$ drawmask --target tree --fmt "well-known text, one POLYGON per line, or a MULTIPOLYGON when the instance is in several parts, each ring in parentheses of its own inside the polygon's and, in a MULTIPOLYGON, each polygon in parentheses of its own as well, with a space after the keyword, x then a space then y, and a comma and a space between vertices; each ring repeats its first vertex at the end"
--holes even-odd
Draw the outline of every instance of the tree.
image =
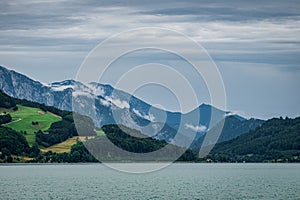
POLYGON ((32 125, 38 125, 40 123, 36 121, 37 122, 32 121, 32 125))
POLYGON ((71 153, 71 161, 74 162, 80 162, 81 160, 81 156, 79 152, 77 151, 75 151, 71 153))
POLYGON ((12 118, 10 114, 6 114, 4 115, 0 115, 0 125, 3 124, 4 124, 8 123, 12 121, 12 118))
POLYGON ((0 125, 0 151, 3 151, 5 148, 10 151, 11 154, 16 155, 20 155, 24 153, 28 153, 29 151, 29 146, 23 134, 20 133, 15 131, 12 129, 5 127, 1 127, 0 125))
POLYGON ((36 142, 34 143, 33 144, 30 150, 31 152, 32 157, 35 157, 39 155, 40 151, 40 150, 37 143, 36 142))
POLYGON ((8 163, 12 163, 13 161, 13 159, 11 155, 9 156, 5 156, 4 161, 4 162, 8 163))

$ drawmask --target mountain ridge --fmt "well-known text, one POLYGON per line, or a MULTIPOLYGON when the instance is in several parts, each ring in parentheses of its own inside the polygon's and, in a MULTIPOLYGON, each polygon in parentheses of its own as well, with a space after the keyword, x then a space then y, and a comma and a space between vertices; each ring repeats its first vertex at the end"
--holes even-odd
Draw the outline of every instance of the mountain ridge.
MULTIPOLYGON (((61 81, 57 81, 50 83, 46 84, 35 80, 26 75, 20 73, 14 70, 10 69, 7 68, 0 65, 0 72, 7 71, 13 73, 14 75, 21 76, 26 79, 29 80, 42 87, 46 87, 50 89, 52 89, 58 86, 59 85, 67 85, 69 86, 61 90, 70 89, 74 89, 69 85, 80 84, 90 89, 93 89, 88 85, 96 85, 104 87, 109 88, 109 90, 113 90, 124 93, 129 94, 121 90, 114 88, 110 85, 109 84, 105 84, 93 82, 86 84, 80 82, 73 79, 68 79, 61 81)), ((223 111, 216 107, 206 103, 202 103, 197 107, 210 107, 226 113, 232 113, 229 111, 223 111)), ((164 110, 170 113, 177 114, 186 114, 190 112, 184 113, 179 112, 181 111, 174 111, 164 110)), ((9 95, 12 95, 14 93, 12 91, 10 92, 3 90, 3 86, 1 85, 2 90, 9 95)), ((143 100, 140 101, 142 101, 150 106, 151 106, 151 104, 143 100)), ((235 115, 240 117, 240 119, 245 119, 245 118, 236 114, 235 115)), ((130 94, 129 95, 135 98, 138 98, 130 94)), ((196 107, 194 110, 190 111, 191 112, 197 109, 196 107)))
MULTIPOLYGON (((75 80, 67 80, 46 85, 39 82, 35 81, 24 75, 0 66, 0 88, 7 94, 16 98, 29 100, 55 107, 62 110, 75 111, 84 115, 89 116, 93 119, 96 126, 101 127, 107 124, 121 124, 140 131, 149 136, 169 142, 174 142, 174 138, 178 132, 186 139, 176 140, 176 145, 183 146, 189 146, 193 140, 198 139, 207 133, 206 132, 228 116, 232 112, 224 111, 207 104, 202 104, 190 112, 185 114, 178 112, 170 112, 156 108, 132 95, 120 90, 116 89, 109 85, 98 83, 90 83, 86 85, 75 80), (211 116, 214 112, 214 117, 211 116)), ((247 120, 241 116, 233 116, 240 121, 247 120)))

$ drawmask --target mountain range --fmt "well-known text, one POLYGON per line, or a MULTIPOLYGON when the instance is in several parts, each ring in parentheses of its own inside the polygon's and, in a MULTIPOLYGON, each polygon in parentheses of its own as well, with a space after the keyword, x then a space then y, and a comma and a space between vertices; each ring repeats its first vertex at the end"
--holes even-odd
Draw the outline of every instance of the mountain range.
POLYGON ((56 82, 49 84, 44 84, 34 80, 24 75, 0 66, 0 89, 10 96, 21 99, 24 99, 55 107, 62 110, 75 111, 92 118, 97 127, 101 127, 108 124, 122 124, 126 126, 140 131, 144 134, 151 137, 181 146, 189 147, 193 149, 199 149, 208 134, 218 127, 219 124, 225 125, 217 141, 221 142, 229 140, 249 131, 254 129, 263 123, 263 120, 253 119, 246 119, 243 117, 227 111, 223 111, 210 105, 202 104, 199 107, 188 113, 172 112, 163 110, 155 107, 132 95, 120 90, 116 89, 109 85, 94 82, 86 84, 73 80, 67 80, 60 82, 56 82))

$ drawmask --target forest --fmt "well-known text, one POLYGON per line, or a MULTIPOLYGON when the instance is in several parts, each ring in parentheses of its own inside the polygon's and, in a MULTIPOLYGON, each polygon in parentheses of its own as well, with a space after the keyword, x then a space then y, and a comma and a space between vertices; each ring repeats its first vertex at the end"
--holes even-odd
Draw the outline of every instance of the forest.
POLYGON ((202 160, 208 159, 213 161, 226 162, 300 162, 300 117, 294 119, 288 118, 283 119, 282 117, 278 118, 274 118, 267 121, 260 126, 255 129, 232 140, 225 142, 217 144, 213 149, 209 155, 202 160))

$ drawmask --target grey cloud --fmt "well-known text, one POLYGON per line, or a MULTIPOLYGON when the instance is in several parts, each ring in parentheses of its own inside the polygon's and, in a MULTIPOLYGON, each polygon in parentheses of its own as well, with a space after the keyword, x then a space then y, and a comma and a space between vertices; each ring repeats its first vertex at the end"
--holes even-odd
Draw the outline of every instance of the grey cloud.
POLYGON ((82 23, 82 20, 70 18, 69 17, 65 15, 45 14, 32 14, 28 13, 22 14, 5 14, 1 13, 0 16, 1 20, 0 21, 0 30, 4 30, 23 29, 32 29, 32 28, 36 29, 47 28, 51 29, 52 28, 65 27, 82 23))
POLYGON ((189 16, 191 20, 198 21, 213 21, 217 20, 222 21, 240 21, 261 20, 270 19, 283 18, 287 18, 287 17, 291 18, 299 16, 299 13, 292 13, 287 11, 261 10, 254 10, 250 9, 248 10, 244 10, 236 8, 228 7, 220 8, 186 7, 184 8, 176 8, 160 9, 149 11, 140 12, 141 14, 162 15, 184 15, 189 16))
POLYGON ((229 54, 225 52, 221 53, 223 54, 216 54, 212 53, 211 55, 214 60, 219 61, 227 61, 245 63, 261 63, 278 65, 279 64, 288 66, 286 67, 293 66, 298 66, 290 69, 300 69, 299 62, 300 64, 299 52, 282 52, 266 53, 262 52, 252 53, 248 53, 240 52, 242 53, 229 54))
POLYGON ((0 49, 2 46, 2 50, 4 47, 11 48, 18 47, 18 48, 22 47, 23 48, 30 47, 34 48, 35 47, 46 47, 44 48, 58 47, 62 48, 66 50, 75 51, 89 50, 93 48, 94 44, 98 42, 97 40, 88 40, 80 38, 76 39, 66 38, 56 38, 38 37, 34 37, 26 36, 22 37, 8 36, 4 38, 2 36, 0 39, 0 49))
POLYGON ((232 0, 228 1, 189 1, 180 3, 179 0, 172 4, 170 2, 169 6, 161 6, 160 3, 149 6, 142 6, 138 7, 143 10, 139 13, 145 14, 156 15, 169 15, 173 16, 178 15, 193 16, 194 20, 201 21, 206 20, 237 21, 261 20, 270 19, 285 18, 289 17, 290 18, 299 16, 300 10, 300 5, 299 1, 239 1, 232 0))

